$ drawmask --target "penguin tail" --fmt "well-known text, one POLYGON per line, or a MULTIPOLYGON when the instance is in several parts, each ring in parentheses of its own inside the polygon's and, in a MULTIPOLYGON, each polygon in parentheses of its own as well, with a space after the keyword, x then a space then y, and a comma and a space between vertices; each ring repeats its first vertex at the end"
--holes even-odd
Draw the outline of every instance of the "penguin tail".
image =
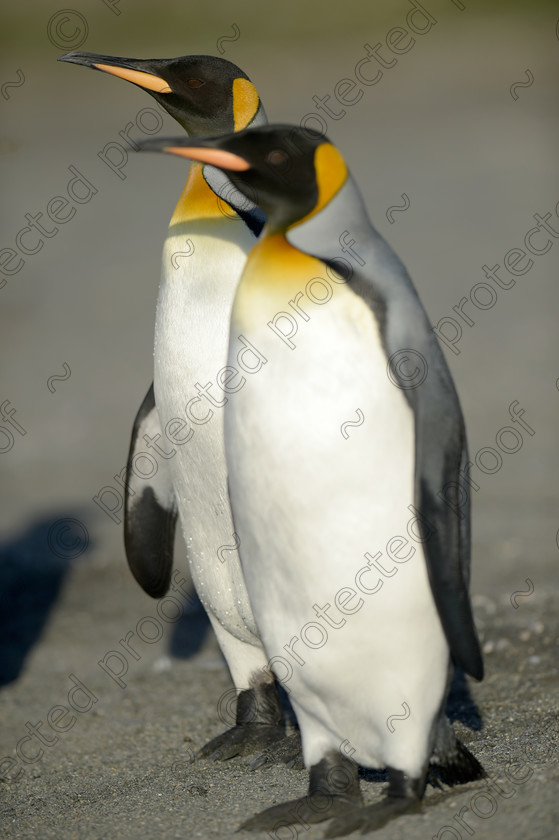
POLYGON ((435 755, 431 759, 429 771, 430 780, 438 787, 437 782, 433 780, 432 776, 446 785, 452 786, 478 780, 487 777, 486 772, 479 761, 461 741, 455 738, 452 752, 443 758, 435 755))
POLYGON ((441 786, 439 782, 452 786, 478 780, 486 777, 486 772, 478 760, 462 742, 458 739, 450 722, 444 713, 439 718, 436 726, 433 750, 429 765, 429 781, 435 786, 441 786))

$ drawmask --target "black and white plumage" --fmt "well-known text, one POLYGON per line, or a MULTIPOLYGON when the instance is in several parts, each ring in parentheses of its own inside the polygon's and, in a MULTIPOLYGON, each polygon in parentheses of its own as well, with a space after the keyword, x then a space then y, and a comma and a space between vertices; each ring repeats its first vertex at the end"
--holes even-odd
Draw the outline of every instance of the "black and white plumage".
POLYGON ((460 517, 445 501, 445 487, 467 488, 467 452, 464 422, 452 378, 405 267, 369 221, 360 195, 339 152, 324 138, 290 126, 268 126, 213 140, 147 140, 141 147, 168 151, 218 166, 265 211, 268 220, 262 236, 249 255, 233 304, 229 345, 229 364, 237 357, 240 341, 248 341, 266 362, 225 407, 225 441, 231 503, 241 546, 242 567, 253 613, 270 662, 287 689, 301 729, 305 763, 310 769, 309 796, 265 811, 243 827, 269 829, 303 819, 313 823, 335 816, 329 836, 379 827, 398 813, 415 807, 422 795, 430 762, 443 768, 442 777, 452 783, 480 777, 484 770, 457 740, 443 713, 453 661, 479 680, 484 671, 469 600, 469 509, 462 504, 460 517), (354 589, 354 576, 366 557, 409 532, 410 509, 417 512, 421 527, 395 572, 378 587, 378 572, 354 589), (363 808, 357 782, 357 765, 389 768, 389 794, 381 805, 363 808), (327 631, 304 646, 304 629, 311 627, 314 607, 339 605, 342 591, 354 592, 327 631), (340 266, 340 243, 350 235, 357 255, 343 278, 333 279, 327 270, 340 266), (410 388, 410 371, 392 361, 403 351, 423 361, 424 375, 410 388), (341 424, 359 408, 365 421, 348 436, 340 434, 341 424), (312 795, 327 793, 328 804, 313 808, 312 795), (393 727, 386 724, 405 707, 409 714, 393 727), (351 744, 351 759, 340 747, 351 744))

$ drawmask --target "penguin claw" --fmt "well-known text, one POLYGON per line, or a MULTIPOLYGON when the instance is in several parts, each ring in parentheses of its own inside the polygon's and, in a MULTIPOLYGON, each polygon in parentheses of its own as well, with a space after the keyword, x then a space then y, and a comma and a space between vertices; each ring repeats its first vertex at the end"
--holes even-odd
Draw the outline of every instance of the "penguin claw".
POLYGON ((323 837, 329 839, 348 835, 358 830, 363 834, 377 830, 402 813, 419 812, 421 803, 415 798, 387 796, 382 802, 358 809, 353 808, 351 812, 336 817, 324 832, 323 837))
POLYGON ((270 748, 271 745, 285 737, 285 732, 282 726, 258 723, 247 723, 237 725, 211 740, 198 751, 197 759, 208 759, 212 761, 224 761, 234 757, 246 755, 270 748))
POLYGON ((348 835, 359 829, 363 826, 363 818, 360 811, 352 813, 334 819, 325 831, 322 838, 334 838, 348 835))
POLYGON ((262 752, 251 760, 248 765, 248 770, 253 771, 267 765, 284 764, 290 769, 295 769, 300 770, 304 769, 300 734, 298 733, 287 736, 268 747, 262 752))

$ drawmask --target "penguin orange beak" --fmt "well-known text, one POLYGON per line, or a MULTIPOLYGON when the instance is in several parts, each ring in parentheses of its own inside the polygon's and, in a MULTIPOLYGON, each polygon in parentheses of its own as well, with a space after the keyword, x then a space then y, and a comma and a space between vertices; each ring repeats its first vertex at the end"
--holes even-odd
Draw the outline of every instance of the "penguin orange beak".
POLYGON ((225 150, 209 147, 204 147, 195 145, 189 146, 185 144, 189 142, 181 139, 155 139, 140 141, 138 145, 140 151, 158 151, 183 157, 232 171, 245 171, 251 168, 250 163, 240 156, 225 150))
POLYGON ((130 59, 83 52, 69 52, 59 57, 59 61, 83 65, 116 76, 143 88, 158 93, 172 93, 171 88, 166 80, 154 74, 137 68, 145 62, 138 59, 130 59))

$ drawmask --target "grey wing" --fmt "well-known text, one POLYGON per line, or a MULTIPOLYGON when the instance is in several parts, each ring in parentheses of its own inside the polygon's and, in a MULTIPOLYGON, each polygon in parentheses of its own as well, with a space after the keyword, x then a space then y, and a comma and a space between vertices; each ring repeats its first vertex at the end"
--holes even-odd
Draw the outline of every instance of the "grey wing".
POLYGON ((402 263, 386 242, 372 226, 355 183, 350 177, 331 202, 311 219, 288 230, 287 239, 301 250, 321 259, 345 277, 349 287, 365 301, 373 311, 379 326, 387 357, 387 375, 403 392, 414 413, 416 446, 415 459, 415 506, 430 525, 424 549, 431 588, 440 619, 454 660, 467 673, 480 680, 483 675, 482 658, 473 620, 468 590, 469 579, 470 525, 469 485, 466 479, 468 458, 464 421, 450 372, 413 285, 402 263), (411 351, 412 357, 425 367, 426 376, 408 378, 409 372, 394 360, 402 360, 401 351, 411 351), (460 504, 452 505, 453 493, 460 494, 460 504))
POLYGON ((351 287, 375 308, 382 299, 383 339, 387 356, 387 375, 397 388, 401 389, 414 413, 415 433, 415 505, 429 527, 423 529, 423 546, 432 593, 454 661, 467 673, 479 680, 483 678, 483 663, 473 619, 468 589, 470 561, 470 488, 468 480, 468 456, 465 426, 458 398, 451 375, 422 306, 403 266, 399 263, 401 276, 393 275, 389 299, 376 291, 371 296, 370 281, 354 277, 350 282, 351 287), (415 377, 398 360, 407 357, 418 373, 415 377))
POLYGON ((441 351, 434 339, 430 354, 422 345, 429 370, 425 382, 409 394, 409 401, 414 411, 416 434, 415 495, 417 508, 431 526, 424 547, 430 584, 441 621, 454 661, 467 673, 479 680, 483 678, 483 661, 474 623, 468 589, 470 560, 470 490, 467 478, 468 453, 464 422, 454 386, 441 351))
POLYGON ((133 575, 142 588, 155 599, 165 594, 169 587, 173 563, 174 539, 177 515, 177 509, 168 465, 164 458, 156 457, 157 471, 152 478, 147 479, 137 475, 133 468, 135 456, 147 449, 143 435, 153 436, 161 433, 152 383, 141 405, 134 422, 126 468, 124 531, 124 537, 127 560, 133 575))

